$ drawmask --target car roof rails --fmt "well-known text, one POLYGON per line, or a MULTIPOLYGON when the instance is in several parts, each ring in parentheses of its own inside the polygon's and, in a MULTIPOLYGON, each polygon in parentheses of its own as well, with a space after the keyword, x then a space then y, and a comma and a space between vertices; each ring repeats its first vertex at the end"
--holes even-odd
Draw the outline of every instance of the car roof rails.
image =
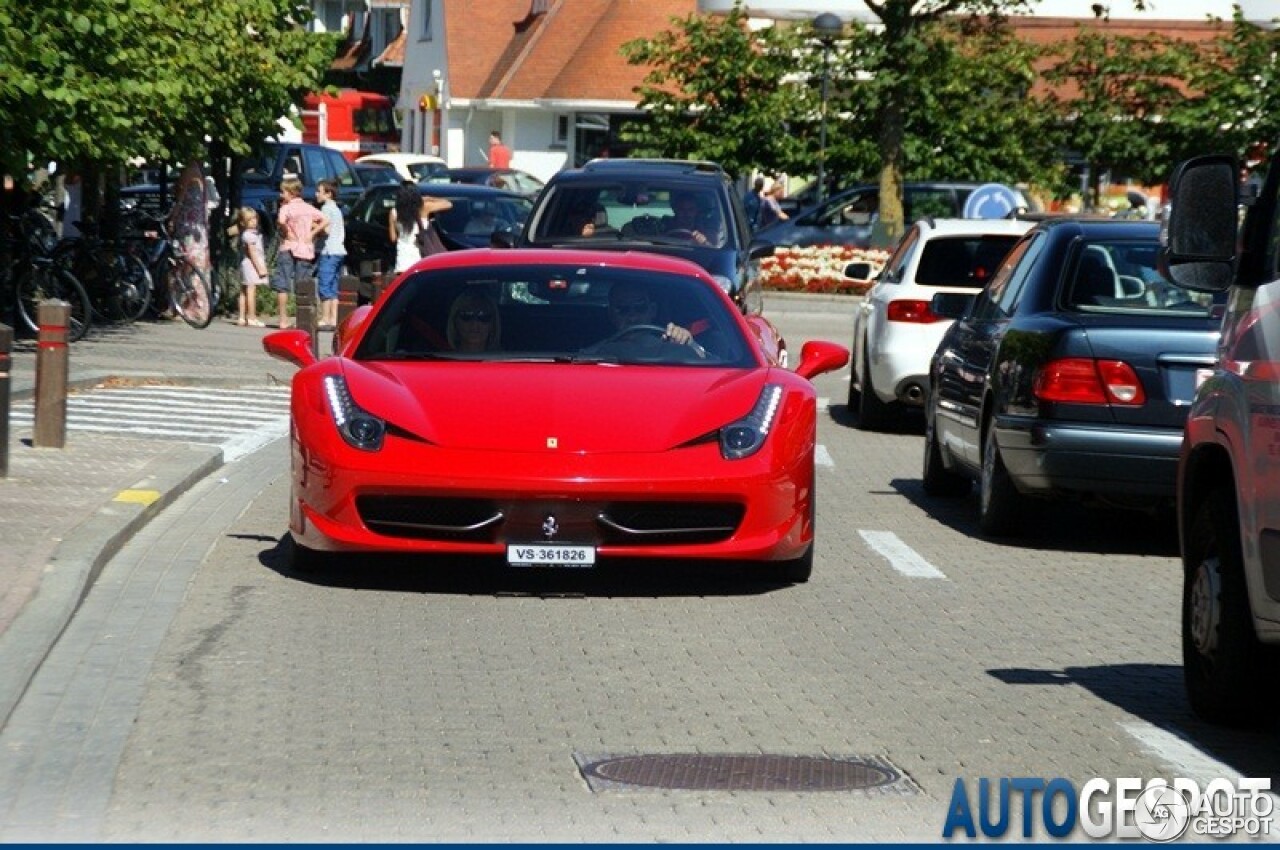
POLYGON ((582 168, 585 171, 633 170, 645 169, 675 171, 685 173, 702 172, 724 174, 723 168, 718 163, 702 160, 687 160, 652 158, 596 158, 587 162, 582 168))

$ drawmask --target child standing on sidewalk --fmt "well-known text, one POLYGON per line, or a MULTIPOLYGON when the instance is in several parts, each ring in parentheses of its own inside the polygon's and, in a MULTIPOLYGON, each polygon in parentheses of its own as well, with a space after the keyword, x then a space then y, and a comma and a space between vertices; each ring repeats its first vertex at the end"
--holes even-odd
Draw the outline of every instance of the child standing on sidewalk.
POLYGON ((337 188, 333 180, 326 178, 317 182, 316 197, 321 203, 320 211, 327 221, 324 243, 317 264, 317 292, 320 303, 319 318, 319 329, 332 331, 336 328, 338 297, 339 277, 346 254, 345 247, 345 229, 343 215, 335 201, 337 188))
POLYGON ((241 208, 237 217, 240 231, 242 284, 239 296, 237 325, 242 326, 263 327, 264 323, 256 318, 256 285, 266 282, 268 273, 262 237, 259 228, 259 217, 256 210, 247 206, 241 208))
POLYGON ((290 327, 287 311, 288 297, 296 280, 312 275, 315 256, 315 239, 327 229, 327 220, 321 212, 302 198, 302 183, 297 177, 288 177, 281 182, 281 205, 277 218, 281 239, 274 276, 270 285, 277 295, 278 327, 282 329, 290 327))

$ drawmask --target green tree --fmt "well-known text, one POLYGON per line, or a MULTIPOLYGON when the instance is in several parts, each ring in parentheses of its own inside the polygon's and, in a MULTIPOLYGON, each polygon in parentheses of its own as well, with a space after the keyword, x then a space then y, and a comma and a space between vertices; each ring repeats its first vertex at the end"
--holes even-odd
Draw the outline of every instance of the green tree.
POLYGON ((302 26, 310 15, 308 5, 294 0, 204 0, 198 4, 178 0, 45 0, 0 4, 0 117, 6 132, 0 152, 7 173, 23 174, 29 164, 56 160, 74 167, 107 170, 136 157, 170 162, 207 155, 206 138, 228 152, 245 153, 274 130, 276 120, 302 92, 317 87, 333 51, 332 36, 307 35, 302 26))
POLYGON ((1045 80, 1055 87, 1048 97, 1049 106, 1059 117, 1064 144, 1088 166, 1090 178, 1088 205, 1098 207, 1100 182, 1106 172, 1127 175, 1145 183, 1161 183, 1167 178, 1171 162, 1185 145, 1180 132, 1183 122, 1174 119, 1186 103, 1185 82, 1200 53, 1193 44, 1154 33, 1139 37, 1117 36, 1081 28, 1074 39, 1053 47, 1054 60, 1044 72, 1045 80))
POLYGON ((795 37, 785 28, 771 27, 755 32, 747 27, 747 17, 739 5, 723 17, 693 15, 673 20, 674 29, 623 44, 622 50, 630 63, 651 67, 637 93, 649 119, 641 130, 627 136, 640 154, 715 160, 731 173, 743 173, 755 168, 779 168, 796 159, 803 146, 787 129, 795 114, 791 88, 783 82, 794 66, 795 37))

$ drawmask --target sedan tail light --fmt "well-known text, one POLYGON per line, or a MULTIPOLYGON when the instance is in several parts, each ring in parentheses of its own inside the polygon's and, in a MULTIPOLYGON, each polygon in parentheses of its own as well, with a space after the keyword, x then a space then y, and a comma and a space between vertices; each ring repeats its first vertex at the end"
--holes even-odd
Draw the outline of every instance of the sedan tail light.
POLYGON ((1145 393, 1136 373, 1130 365, 1122 361, 1081 358, 1064 358, 1051 361, 1041 368, 1036 376, 1034 387, 1035 396, 1044 401, 1083 404, 1110 404, 1141 407, 1145 402, 1145 393))
POLYGON ((887 320, 893 322, 921 323, 925 324, 945 320, 945 318, 931 311, 929 301, 903 299, 890 301, 887 307, 887 320))

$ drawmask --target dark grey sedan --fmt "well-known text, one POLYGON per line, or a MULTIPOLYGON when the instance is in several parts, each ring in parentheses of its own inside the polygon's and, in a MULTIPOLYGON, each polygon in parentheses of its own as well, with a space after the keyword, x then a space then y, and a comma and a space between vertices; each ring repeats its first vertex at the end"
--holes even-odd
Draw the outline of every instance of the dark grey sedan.
POLYGON ((1043 221, 1016 244, 998 271, 944 336, 931 361, 923 472, 924 489, 931 495, 964 495, 973 479, 979 481, 980 528, 992 537, 1017 533, 1031 498, 1082 497, 1124 507, 1151 507, 1172 503, 1182 431, 1200 372, 1213 366, 1222 312, 1212 297, 1172 288, 1156 272, 1158 225, 1151 222, 1073 219, 1043 221))

